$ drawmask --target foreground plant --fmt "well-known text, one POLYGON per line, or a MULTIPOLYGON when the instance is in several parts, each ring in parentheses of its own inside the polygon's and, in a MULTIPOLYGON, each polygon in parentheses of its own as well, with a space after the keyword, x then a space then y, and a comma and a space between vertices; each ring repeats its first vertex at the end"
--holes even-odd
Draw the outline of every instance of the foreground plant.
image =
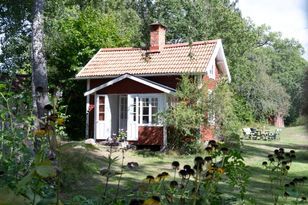
POLYGON ((280 197, 285 197, 286 200, 290 196, 296 198, 295 203, 296 204, 301 201, 303 202, 306 201, 306 197, 301 193, 301 186, 307 179, 307 177, 294 178, 291 182, 287 183, 289 170, 294 159, 296 159, 296 154, 294 150, 291 150, 287 153, 284 148, 280 148, 274 150, 273 154, 268 154, 268 160, 263 162, 262 164, 265 168, 265 169, 269 171, 269 177, 271 185, 271 192, 274 205, 278 204, 280 197))
MULTIPOLYGON (((177 179, 175 174, 169 175, 168 173, 162 172, 155 177, 150 175, 146 177, 143 183, 139 188, 139 198, 133 199, 136 201, 141 200, 145 200, 150 197, 157 196, 160 198, 162 204, 178 204, 182 205, 187 204, 191 205, 200 204, 219 204, 224 203, 229 199, 225 199, 221 194, 224 183, 229 185, 228 188, 239 188, 239 194, 241 199, 243 199, 246 189, 246 185, 248 178, 246 167, 240 154, 240 153, 235 150, 230 150, 222 144, 219 144, 215 141, 210 141, 208 147, 206 148, 207 154, 205 157, 200 156, 196 156, 192 165, 185 164, 180 170, 180 163, 177 161, 172 162, 171 166, 175 173, 179 173, 177 179)), ((234 199, 238 198, 234 195, 234 199)), ((131 204, 135 204, 132 201, 131 204)))

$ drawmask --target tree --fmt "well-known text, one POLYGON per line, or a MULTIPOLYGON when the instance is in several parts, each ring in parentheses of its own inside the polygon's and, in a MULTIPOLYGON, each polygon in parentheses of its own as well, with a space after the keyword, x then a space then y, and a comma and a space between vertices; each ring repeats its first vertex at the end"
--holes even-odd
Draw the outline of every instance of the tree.
POLYGON ((48 34, 47 39, 48 71, 50 86, 55 89, 63 92, 63 105, 67 106, 66 113, 69 117, 66 121, 66 131, 71 139, 80 139, 84 138, 85 122, 85 108, 80 104, 85 104, 85 99, 83 95, 86 89, 86 85, 85 81, 77 81, 73 79, 77 73, 90 59, 99 49, 104 48, 116 47, 133 46, 137 38, 139 30, 138 17, 133 10, 126 10, 122 7, 118 7, 115 5, 109 5, 110 9, 108 13, 104 13, 102 8, 94 8, 90 5, 81 9, 77 6, 65 7, 58 7, 57 10, 49 11, 49 19, 47 27, 48 34), (120 9, 116 12, 112 12, 114 7, 120 9))
POLYGON ((231 143, 234 145, 239 145, 239 139, 240 121, 237 116, 236 109, 237 102, 234 98, 234 94, 231 89, 230 85, 226 79, 222 78, 218 83, 217 86, 210 95, 209 100, 209 114, 213 115, 214 121, 213 125, 215 129, 215 135, 223 139, 226 144, 231 143))
MULTIPOLYGON (((32 86, 33 108, 34 113, 40 121, 42 120, 46 112, 46 106, 49 102, 48 97, 48 87, 47 70, 45 57, 44 52, 44 14, 43 16, 44 8, 44 0, 36 0, 34 6, 34 16, 32 26, 32 86)), ((37 121, 36 125, 38 128, 39 124, 37 121)))

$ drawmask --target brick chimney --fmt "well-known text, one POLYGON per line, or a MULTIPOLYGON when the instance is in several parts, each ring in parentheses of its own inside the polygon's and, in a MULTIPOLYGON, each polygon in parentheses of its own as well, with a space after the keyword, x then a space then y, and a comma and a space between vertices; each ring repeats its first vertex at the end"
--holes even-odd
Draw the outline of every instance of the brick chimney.
POLYGON ((158 22, 150 24, 150 49, 149 47, 150 52, 159 52, 164 48, 165 44, 165 37, 166 27, 160 23, 158 22))

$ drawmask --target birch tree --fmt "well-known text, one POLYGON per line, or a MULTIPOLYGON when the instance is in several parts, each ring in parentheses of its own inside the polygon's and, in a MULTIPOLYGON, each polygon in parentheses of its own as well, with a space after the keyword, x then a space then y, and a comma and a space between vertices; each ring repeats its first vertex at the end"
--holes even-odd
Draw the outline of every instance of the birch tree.
POLYGON ((44 6, 44 0, 35 0, 33 10, 34 15, 32 26, 32 86, 33 108, 34 113, 37 117, 36 126, 39 127, 39 120, 41 120, 46 112, 44 108, 48 103, 48 87, 47 70, 45 57, 44 52, 44 20, 43 16, 44 6))

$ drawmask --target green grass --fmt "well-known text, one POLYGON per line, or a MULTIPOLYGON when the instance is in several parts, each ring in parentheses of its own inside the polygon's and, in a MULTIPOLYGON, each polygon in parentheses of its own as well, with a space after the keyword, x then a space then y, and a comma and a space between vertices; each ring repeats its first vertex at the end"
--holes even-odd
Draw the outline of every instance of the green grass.
MULTIPOLYGON (((273 150, 279 148, 285 148, 287 152, 292 149, 296 151, 296 158, 292 164, 288 175, 290 180, 295 177, 308 176, 308 135, 304 127, 291 127, 283 129, 279 141, 244 141, 243 151, 243 155, 246 163, 249 167, 251 175, 250 182, 248 188, 248 197, 253 198, 259 197, 256 200, 258 204, 272 204, 272 197, 270 193, 270 183, 268 175, 270 173, 261 166, 262 162, 266 160, 268 154, 272 154, 273 150)), ((285 201, 285 204, 291 204, 292 199, 281 198, 282 201, 285 201)), ((305 194, 307 197, 308 193, 308 188, 307 184, 304 188, 305 194)))
MULTIPOLYGON (((254 204, 272 204, 272 197, 270 193, 270 182, 268 177, 268 173, 262 166, 262 162, 267 159, 267 155, 271 153, 274 149, 282 147, 288 150, 292 149, 296 151, 297 157, 291 166, 289 173, 290 179, 297 176, 308 176, 308 135, 303 127, 292 127, 283 129, 279 141, 243 141, 242 151, 245 162, 248 165, 251 176, 249 184, 247 188, 247 198, 254 204)), ((121 193, 127 195, 137 189, 139 183, 148 175, 155 176, 164 171, 168 171, 173 177, 173 171, 171 167, 172 161, 179 161, 182 166, 186 164, 192 165, 195 155, 179 155, 173 152, 167 154, 156 152, 143 151, 145 152, 127 151, 125 154, 124 165, 132 161, 139 163, 139 168, 134 171, 124 166, 124 172, 121 184, 121 193)), ((107 166, 106 158, 108 155, 107 148, 102 146, 98 146, 99 151, 86 151, 87 158, 81 157, 80 158, 87 161, 84 168, 77 166, 75 162, 71 164, 79 169, 90 169, 86 176, 75 179, 70 188, 63 191, 63 198, 68 199, 75 195, 79 194, 89 197, 98 197, 102 195, 105 181, 105 177, 99 175, 99 169, 107 166)), ((118 160, 113 164, 112 168, 120 172, 121 164, 121 152, 117 151, 112 154, 113 157, 119 156, 118 160)), ((117 179, 115 176, 111 181, 111 185, 114 189, 117 185, 117 179)), ((307 184, 304 188, 306 196, 308 195, 308 187, 307 184)), ((291 199, 288 199, 284 204, 291 204, 291 199)), ((83 153, 77 150, 76 155, 83 153)), ((287 199, 283 198, 284 202, 287 199)), ((246 204, 250 204, 248 201, 246 204)))

